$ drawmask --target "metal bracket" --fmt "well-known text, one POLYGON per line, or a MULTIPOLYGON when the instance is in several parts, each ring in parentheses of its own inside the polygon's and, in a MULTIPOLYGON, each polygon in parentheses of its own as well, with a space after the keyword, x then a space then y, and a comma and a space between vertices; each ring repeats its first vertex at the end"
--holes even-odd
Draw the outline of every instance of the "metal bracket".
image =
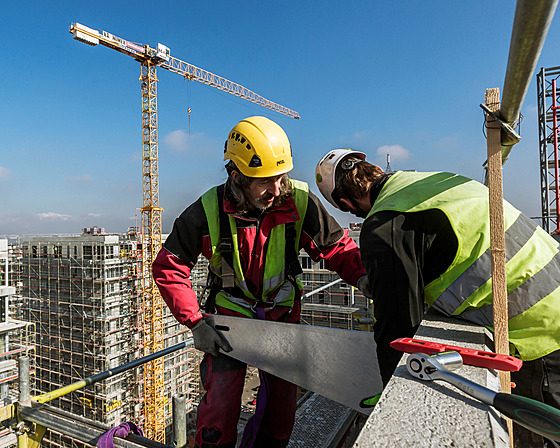
POLYGON ((8 405, 0 407, 0 421, 8 420, 10 419, 14 419, 16 415, 15 408, 14 404, 8 404, 8 405))
POLYGON ((30 433, 34 433, 35 431, 34 423, 27 421, 21 420, 15 424, 13 428, 15 432, 18 436, 30 433))
POLYGON ((47 428, 37 423, 26 421, 21 420, 12 428, 15 432, 18 437, 18 446, 22 446, 26 448, 40 448, 41 443, 47 428))
POLYGON ((521 136, 508 124, 504 122, 493 112, 483 103, 481 103, 480 106, 489 116, 499 124, 502 129, 508 136, 512 146, 521 140, 521 136))

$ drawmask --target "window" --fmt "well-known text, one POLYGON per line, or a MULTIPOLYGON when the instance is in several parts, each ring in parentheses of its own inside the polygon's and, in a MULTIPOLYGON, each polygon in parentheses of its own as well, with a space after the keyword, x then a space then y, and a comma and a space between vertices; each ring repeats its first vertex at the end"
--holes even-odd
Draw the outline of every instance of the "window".
POLYGON ((310 257, 302 257, 301 259, 301 263, 302 269, 311 269, 312 267, 312 261, 310 257))
MULTIPOLYGON (((0 322, 7 322, 6 304, 7 300, 7 296, 2 296, 0 299, 0 322)), ((4 352, 6 351, 8 350, 4 350, 4 352)))
POLYGON ((83 258, 91 260, 93 257, 93 250, 92 246, 88 246, 83 246, 83 258))
POLYGON ((3 258, 4 259, 0 259, 0 286, 7 286, 7 259, 3 258))

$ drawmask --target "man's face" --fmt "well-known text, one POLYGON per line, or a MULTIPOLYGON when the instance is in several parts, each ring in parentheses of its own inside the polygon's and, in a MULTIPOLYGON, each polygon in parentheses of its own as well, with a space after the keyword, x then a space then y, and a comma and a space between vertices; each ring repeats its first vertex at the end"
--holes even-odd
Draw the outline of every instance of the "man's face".
POLYGON ((275 199, 280 196, 281 192, 282 179, 285 174, 266 178, 255 178, 246 189, 246 196, 252 206, 257 209, 263 211, 269 208, 273 203, 275 199))
POLYGON ((335 201, 338 205, 340 210, 344 212, 348 212, 354 215, 359 218, 366 218, 369 213, 370 208, 364 210, 361 205, 358 201, 343 197, 338 196, 335 201))

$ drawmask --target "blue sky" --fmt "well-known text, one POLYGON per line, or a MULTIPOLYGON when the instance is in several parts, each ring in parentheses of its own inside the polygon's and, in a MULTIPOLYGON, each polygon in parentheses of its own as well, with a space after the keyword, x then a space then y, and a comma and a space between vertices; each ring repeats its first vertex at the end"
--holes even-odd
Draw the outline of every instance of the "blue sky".
MULTIPOLYGON (((173 56, 238 83, 271 100, 300 112, 301 120, 295 120, 159 68, 158 92, 160 203, 164 209, 163 232, 169 232, 174 218, 206 189, 225 180, 222 158, 223 143, 231 127, 247 116, 264 115, 278 122, 288 132, 296 163, 291 176, 309 182, 312 190, 318 192, 313 180, 315 163, 331 148, 349 147, 366 152, 370 160, 386 167, 386 153, 390 151, 392 169, 445 170, 482 180, 486 150, 480 105, 487 87, 503 87, 515 7, 514 2, 459 1, 299 1, 131 2, 24 1, 3 3, 3 25, 0 32, 3 52, 0 118, 1 141, 0 176, 0 234, 80 233, 82 227, 101 226, 112 232, 122 232, 136 224, 135 213, 142 203, 141 164, 140 64, 129 57, 101 46, 91 47, 72 39, 68 31, 71 21, 106 31, 133 42, 155 46, 160 42, 168 46, 173 56), (192 109, 189 136, 188 106, 192 109)), ((530 216, 540 215, 540 188, 535 78, 523 105, 522 142, 516 145, 504 169, 505 198, 530 216)), ((553 21, 537 67, 560 66, 558 13, 553 21)), ((327 207, 343 225, 356 219, 327 207)))

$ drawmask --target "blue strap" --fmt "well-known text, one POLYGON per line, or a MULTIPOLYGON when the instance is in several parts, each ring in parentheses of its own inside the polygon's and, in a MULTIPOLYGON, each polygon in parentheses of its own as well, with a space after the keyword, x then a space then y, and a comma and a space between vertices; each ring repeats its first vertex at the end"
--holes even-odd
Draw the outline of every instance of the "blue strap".
MULTIPOLYGON (((265 372, 259 370, 260 386, 257 395, 257 399, 255 413, 246 424, 240 446, 240 448, 252 448, 260 427, 264 413, 268 396, 268 384, 265 372)), ((265 312, 263 307, 257 307, 256 310, 258 319, 265 320, 265 312)))
POLYGON ((114 448, 113 437, 117 437, 124 438, 128 436, 131 431, 139 436, 143 436, 142 430, 135 424, 131 422, 124 422, 101 435, 98 441, 97 446, 99 448, 114 448))

